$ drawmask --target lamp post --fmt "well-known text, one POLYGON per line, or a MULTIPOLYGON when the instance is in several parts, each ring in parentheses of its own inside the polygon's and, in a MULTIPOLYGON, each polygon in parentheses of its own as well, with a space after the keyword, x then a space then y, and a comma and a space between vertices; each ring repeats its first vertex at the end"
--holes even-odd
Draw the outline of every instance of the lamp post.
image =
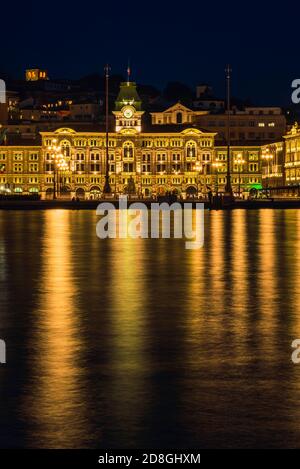
POLYGON ((234 161, 234 165, 235 163, 238 167, 238 195, 240 198, 241 180, 241 171, 243 168, 244 163, 245 165, 245 161, 243 158, 241 153, 239 153, 236 157, 234 161))
POLYGON ((199 177, 201 170, 202 172, 203 167, 200 162, 197 161, 194 167, 193 166, 194 171, 196 171, 197 190, 197 195, 199 199, 199 177))
POLYGON ((57 165, 59 161, 63 159, 63 155, 61 152, 61 148, 58 144, 57 146, 57 141, 58 140, 54 139, 51 141, 51 145, 47 148, 51 153, 51 157, 53 161, 54 170, 53 187, 53 200, 57 199, 57 165))
POLYGON ((118 176, 120 172, 120 170, 117 166, 117 162, 114 164, 116 164, 115 177, 115 196, 117 199, 118 180, 118 176))
POLYGON ((136 171, 138 175, 138 194, 141 199, 142 197, 142 172, 140 166, 136 171))
MULTIPOLYGON (((67 162, 63 158, 59 160, 57 164, 58 172, 59 170, 62 174, 63 173, 67 170, 69 166, 67 162)), ((59 192, 60 192, 61 195, 61 187, 62 185, 60 180, 59 192)))
POLYGON ((212 166, 215 168, 216 184, 215 183, 216 190, 216 195, 218 195, 218 168, 222 166, 222 163, 221 163, 217 161, 213 163, 212 162, 212 166))
POLYGON ((105 86, 106 106, 106 110, 105 114, 106 118, 105 123, 106 121, 106 161, 105 182, 103 192, 105 194, 109 194, 111 193, 111 189, 109 179, 109 123, 108 118, 109 120, 108 109, 109 104, 108 101, 109 79, 109 74, 110 68, 108 64, 105 67, 105 86))
POLYGON ((202 164, 204 180, 203 191, 205 199, 206 198, 207 190, 207 165, 208 163, 204 161, 203 160, 202 164))
POLYGON ((266 188, 270 187, 269 186, 269 176, 270 166, 270 162, 273 158, 273 154, 271 154, 268 148, 263 152, 262 157, 262 159, 266 161, 267 163, 267 173, 266 184, 266 188))
POLYGON ((226 179, 225 192, 230 196, 232 196, 231 173, 230 160, 230 148, 231 144, 230 131, 230 90, 231 70, 230 65, 227 65, 225 72, 226 72, 226 84, 227 106, 227 174, 226 179))
MULTIPOLYGON (((172 170, 172 174, 176 176, 181 173, 180 172, 180 171, 174 168, 172 170)), ((175 187, 173 191, 173 193, 179 194, 178 193, 178 189, 176 188, 177 182, 176 180, 174 184, 175 186, 175 187)), ((171 185, 173 188, 173 183, 172 178, 171 176, 171 185)), ((177 169, 177 164, 176 167, 177 169)))

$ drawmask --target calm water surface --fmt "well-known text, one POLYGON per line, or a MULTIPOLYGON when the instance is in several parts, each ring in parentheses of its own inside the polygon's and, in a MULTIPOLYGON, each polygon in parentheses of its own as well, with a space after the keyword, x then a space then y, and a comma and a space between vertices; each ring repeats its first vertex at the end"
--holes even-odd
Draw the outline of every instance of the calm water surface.
POLYGON ((49 210, 34 212, 0 212, 0 337, 7 342, 7 365, 0 365, 0 447, 57 447, 66 448, 89 447, 129 448, 152 447, 300 447, 300 367, 291 363, 291 341, 300 337, 300 210, 274 210, 219 212, 206 213, 204 249, 187 251, 182 240, 100 240, 95 236, 96 216, 92 211, 49 210))

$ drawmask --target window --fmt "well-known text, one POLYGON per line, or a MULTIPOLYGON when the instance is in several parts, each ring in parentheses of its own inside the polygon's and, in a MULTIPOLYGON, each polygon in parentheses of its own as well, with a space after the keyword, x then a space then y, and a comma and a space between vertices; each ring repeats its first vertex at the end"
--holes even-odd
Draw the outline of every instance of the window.
POLYGON ((206 154, 202 154, 202 160, 205 161, 210 161, 210 154, 208 153, 206 154))
POLYGON ((100 154, 98 153, 91 153, 90 157, 91 161, 100 161, 100 154))
POLYGON ((186 148, 186 156, 189 158, 195 158, 196 156, 196 146, 195 142, 188 142, 186 148))
POLYGON ((46 163, 45 168, 46 172, 50 172, 54 170, 54 167, 52 163, 46 163))
POLYGON ((126 172, 133 172, 133 163, 124 163, 123 166, 123 171, 126 172))
POLYGON ((166 171, 166 165, 164 164, 157 164, 157 171, 158 173, 162 173, 166 171))
POLYGON ((142 167, 142 172, 145 173, 150 173, 151 171, 151 165, 149 164, 143 164, 142 167))
POLYGON ((227 153, 218 153, 217 157, 216 158, 217 161, 226 161, 227 159, 227 153))
POLYGON ((181 140, 175 139, 171 139, 170 144, 171 147, 181 147, 182 145, 182 144, 181 140))
POLYGON ((149 154, 143 154, 142 157, 142 161, 145 162, 150 162, 151 160, 151 155, 149 154))
POLYGON ((172 164, 172 172, 177 173, 179 173, 181 168, 180 169, 180 164, 176 163, 177 164, 172 164))
POLYGON ((172 160, 174 161, 178 161, 176 162, 180 161, 181 157, 180 159, 180 154, 176 153, 178 154, 172 154, 172 160))
POLYGON ((74 142, 75 146, 78 147, 82 147, 86 146, 86 140, 84 139, 76 139, 74 142))
POLYGON ((166 154, 164 153, 162 154, 157 154, 157 162, 165 162, 166 160, 166 154))
POLYGON ((29 172, 38 172, 38 163, 29 163, 29 172))
POLYGON ((23 164, 19 163, 14 163, 13 168, 13 172, 22 172, 23 170, 23 164))
POLYGON ((252 172, 257 172, 258 170, 258 163, 250 163, 249 166, 249 171, 252 172))
POLYGON ((182 124, 183 119, 182 118, 182 113, 180 112, 179 111, 176 115, 176 123, 178 124, 182 124))
POLYGON ((258 152, 249 152, 249 161, 258 160, 258 152))
POLYGON ((210 147, 211 145, 211 141, 206 139, 202 139, 204 140, 201 140, 201 146, 204 147, 210 147))
POLYGON ((39 157, 37 153, 30 153, 29 156, 29 161, 38 161, 38 159, 39 157))
POLYGON ((70 151, 70 142, 68 140, 64 140, 60 142, 61 149, 63 154, 65 155, 63 156, 67 156, 69 157, 71 152, 70 151))
POLYGON ((123 158, 133 158, 134 156, 134 150, 133 143, 131 142, 125 142, 123 146, 123 158))
POLYGON ((83 163, 76 163, 76 170, 77 172, 81 172, 85 171, 85 164, 83 163))
POLYGON ((23 154, 20 152, 14 152, 13 156, 13 160, 16 161, 22 161, 23 159, 23 154))
POLYGON ((100 170, 100 164, 98 163, 92 163, 91 166, 91 171, 94 172, 99 172, 100 170))
POLYGON ((92 147, 100 146, 99 145, 100 142, 99 141, 95 139, 91 139, 89 142, 89 145, 92 147))
POLYGON ((85 154, 83 153, 76 153, 76 160, 79 161, 84 161, 85 157, 85 154))

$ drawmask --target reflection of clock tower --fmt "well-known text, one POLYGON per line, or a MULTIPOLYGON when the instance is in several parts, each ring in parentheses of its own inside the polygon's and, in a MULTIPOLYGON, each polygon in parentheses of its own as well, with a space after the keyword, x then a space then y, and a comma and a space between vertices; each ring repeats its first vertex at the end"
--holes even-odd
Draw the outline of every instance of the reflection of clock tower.
POLYGON ((136 83, 130 81, 121 83, 120 88, 119 94, 115 103, 115 111, 112 111, 116 118, 116 132, 128 133, 132 133, 141 132, 141 117, 144 112, 141 109, 141 101, 136 89, 136 83))

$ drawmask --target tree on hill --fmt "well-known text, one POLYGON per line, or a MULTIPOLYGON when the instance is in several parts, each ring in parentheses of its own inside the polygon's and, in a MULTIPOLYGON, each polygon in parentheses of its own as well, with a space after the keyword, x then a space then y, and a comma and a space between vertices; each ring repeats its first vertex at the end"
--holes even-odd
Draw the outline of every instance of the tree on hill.
POLYGON ((169 82, 166 86, 163 92, 163 97, 168 101, 172 102, 179 101, 187 105, 191 105, 193 100, 194 94, 191 88, 185 84, 180 82, 169 82))

